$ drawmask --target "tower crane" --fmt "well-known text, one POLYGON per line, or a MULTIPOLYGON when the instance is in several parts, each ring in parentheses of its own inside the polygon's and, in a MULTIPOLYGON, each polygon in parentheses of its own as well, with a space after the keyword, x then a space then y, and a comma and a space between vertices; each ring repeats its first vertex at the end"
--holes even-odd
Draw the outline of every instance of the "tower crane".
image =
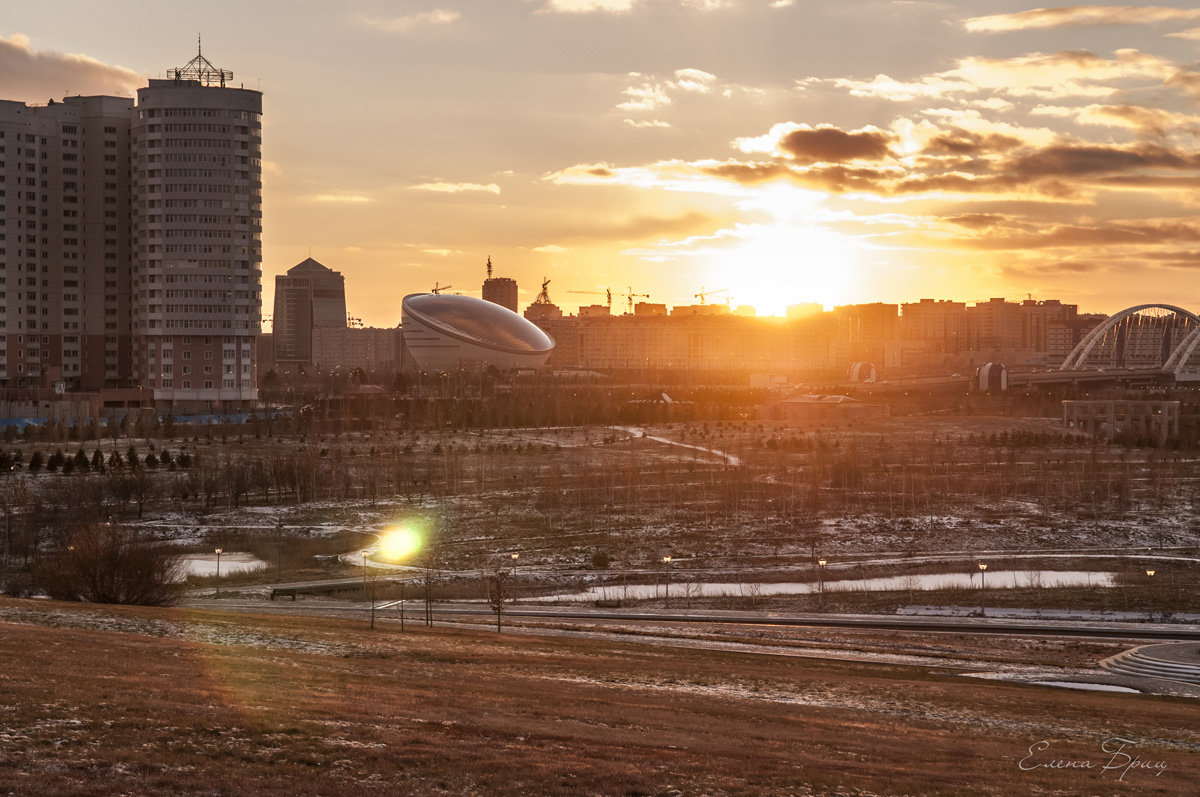
POLYGON ((645 294, 635 293, 631 286, 627 286, 627 290, 625 294, 627 305, 627 314, 632 314, 634 310, 634 298, 644 298, 649 299, 651 295, 645 294))
POLYGON ((438 295, 443 292, 448 290, 454 286, 450 285, 440 285, 435 281, 435 286, 430 290, 434 295, 438 295))
POLYGON ((551 281, 547 278, 544 277, 541 286, 541 290, 535 300, 534 304, 552 304, 548 292, 548 286, 551 281))
POLYGON ((728 304, 730 300, 728 289, 706 290, 704 286, 702 286, 699 293, 694 294, 694 298, 699 298, 701 306, 706 305, 707 297, 711 295, 724 294, 726 295, 726 303, 728 304))
POLYGON ((609 310, 611 313, 612 305, 612 292, 610 288, 603 291, 577 291, 579 290, 568 291, 568 293, 575 294, 598 295, 602 295, 606 297, 606 303, 609 310))

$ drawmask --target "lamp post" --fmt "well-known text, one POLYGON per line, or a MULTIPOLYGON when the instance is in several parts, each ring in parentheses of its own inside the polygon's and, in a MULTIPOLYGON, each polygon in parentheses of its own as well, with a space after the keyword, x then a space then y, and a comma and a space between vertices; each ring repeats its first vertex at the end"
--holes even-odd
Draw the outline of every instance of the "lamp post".
POLYGON ((517 602, 516 583, 516 575, 518 560, 520 555, 519 552, 514 552, 510 554, 512 562, 512 573, 513 589, 512 602, 515 606, 517 602))
POLYGON ((985 584, 985 578, 988 565, 985 563, 981 562, 977 564, 981 574, 980 601, 980 616, 985 616, 984 596, 985 584))
POLYGON ((216 577, 217 581, 216 590, 216 596, 219 597, 220 593, 220 560, 223 549, 219 547, 214 550, 217 557, 216 566, 216 577))
POLYGON ((827 563, 827 559, 823 558, 818 559, 819 593, 819 609, 822 614, 825 610, 823 576, 824 569, 827 563))
MULTIPOLYGON (((365 598, 368 591, 368 551, 364 549, 362 552, 363 562, 364 596, 365 598)), ((371 609, 370 620, 370 628, 374 630, 375 624, 375 594, 372 583, 370 590, 371 609)))
POLYGON ((1146 569, 1148 591, 1149 595, 1149 618, 1152 622, 1154 615, 1153 591, 1152 582, 1152 578, 1155 574, 1155 569, 1146 569))
POLYGON ((672 557, 669 555, 665 555, 662 559, 665 569, 665 608, 669 608, 670 567, 670 564, 672 557))

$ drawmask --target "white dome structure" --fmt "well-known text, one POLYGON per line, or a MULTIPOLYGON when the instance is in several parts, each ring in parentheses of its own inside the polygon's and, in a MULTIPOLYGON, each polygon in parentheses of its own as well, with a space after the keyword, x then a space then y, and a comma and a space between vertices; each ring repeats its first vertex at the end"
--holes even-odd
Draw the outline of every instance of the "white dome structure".
POLYGON ((494 367, 500 370, 535 369, 544 365, 555 347, 554 341, 537 326, 503 306, 473 296, 430 294, 410 294, 402 300, 402 329, 404 342, 417 367, 427 371, 450 371, 465 367, 494 367))

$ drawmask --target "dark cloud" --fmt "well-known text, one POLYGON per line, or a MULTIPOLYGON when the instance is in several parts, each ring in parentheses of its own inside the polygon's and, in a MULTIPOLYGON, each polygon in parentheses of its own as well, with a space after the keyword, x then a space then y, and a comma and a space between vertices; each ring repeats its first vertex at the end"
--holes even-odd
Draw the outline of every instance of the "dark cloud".
POLYGON ((782 164, 767 162, 750 162, 728 161, 717 165, 700 167, 703 173, 713 176, 734 181, 743 184, 754 184, 786 176, 791 173, 789 168, 782 164))
POLYGON ((34 50, 26 36, 15 34, 7 38, 0 37, 0 97, 27 102, 44 102, 50 99, 60 99, 68 94, 75 95, 110 94, 119 93, 130 94, 146 83, 139 75, 123 67, 106 64, 84 55, 34 50))
POLYGON ((1200 154, 1180 151, 1159 144, 1141 143, 1129 146, 1060 144, 1049 146, 1029 154, 1018 156, 1002 167, 1015 176, 1027 178, 1050 176, 1066 177, 1105 173, 1117 173, 1143 169, 1170 169, 1174 170, 1195 169, 1200 167, 1200 154))
POLYGON ((1195 122, 1194 117, 1188 117, 1159 109, 1126 104, 1105 106, 1094 106, 1087 109, 1089 116, 1102 119, 1107 117, 1138 131, 1144 135, 1160 137, 1165 136, 1168 131, 1177 129, 1193 135, 1200 134, 1200 127, 1195 122))
POLYGON ((943 221, 971 229, 984 229, 997 228, 1015 225, 1014 217, 1002 214, 986 213, 968 213, 954 216, 945 217, 943 221))
POLYGON ((871 130, 848 131, 832 126, 822 126, 812 129, 803 128, 790 131, 780 138, 778 145, 780 150, 793 160, 810 163, 838 163, 854 160, 881 160, 893 155, 890 148, 891 136, 883 131, 871 130))
POLYGON ((1016 137, 994 133, 979 133, 956 128, 952 128, 935 136, 927 141, 923 151, 928 154, 940 154, 974 156, 992 153, 1006 152, 1021 146, 1023 142, 1016 137))

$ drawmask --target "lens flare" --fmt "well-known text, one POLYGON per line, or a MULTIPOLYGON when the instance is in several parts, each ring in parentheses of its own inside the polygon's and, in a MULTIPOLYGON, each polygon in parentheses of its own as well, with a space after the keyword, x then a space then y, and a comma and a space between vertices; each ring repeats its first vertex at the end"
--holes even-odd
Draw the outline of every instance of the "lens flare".
POLYGON ((386 531, 381 535, 377 549, 380 559, 391 562, 407 559, 418 552, 422 548, 423 540, 419 532, 409 528, 400 527, 386 531))

